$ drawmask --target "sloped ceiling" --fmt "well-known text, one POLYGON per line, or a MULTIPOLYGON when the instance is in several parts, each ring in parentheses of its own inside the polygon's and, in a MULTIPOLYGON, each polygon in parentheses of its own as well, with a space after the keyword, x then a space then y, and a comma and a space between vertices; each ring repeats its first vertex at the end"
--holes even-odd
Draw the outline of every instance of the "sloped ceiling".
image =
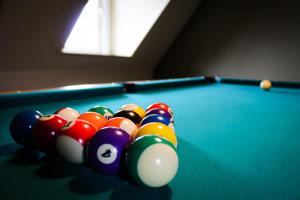
POLYGON ((82 0, 53 0, 49 1, 31 0, 24 1, 16 0, 2 0, 0 8, 0 71, 1 78, 0 83, 0 90, 28 89, 35 88, 52 87, 71 84, 120 81, 127 80, 132 80, 151 79, 154 68, 185 24, 189 18, 199 5, 202 0, 172 0, 146 37, 135 53, 133 57, 129 58, 96 56, 66 55, 59 53, 72 27, 86 2, 82 0))

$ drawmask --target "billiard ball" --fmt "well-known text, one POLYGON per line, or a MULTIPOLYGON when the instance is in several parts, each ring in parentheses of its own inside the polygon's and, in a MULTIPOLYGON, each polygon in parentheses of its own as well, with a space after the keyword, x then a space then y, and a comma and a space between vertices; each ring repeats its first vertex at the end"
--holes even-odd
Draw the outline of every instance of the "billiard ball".
POLYGON ((132 121, 133 123, 138 124, 139 124, 142 119, 136 112, 128 110, 121 110, 117 112, 116 112, 113 117, 115 118, 116 117, 123 117, 128 119, 132 121))
POLYGON ((88 144, 87 149, 87 157, 88 161, 92 167, 101 172, 107 174, 118 174, 122 168, 123 161, 125 149, 129 142, 129 137, 128 133, 123 130, 119 128, 113 127, 104 127, 97 132, 92 138, 88 144))
POLYGON ((155 114, 151 114, 153 115, 149 115, 144 118, 141 122, 141 126, 142 126, 148 123, 155 122, 159 122, 165 124, 167 126, 168 126, 175 132, 174 124, 172 123, 170 119, 163 115, 155 114))
POLYGON ((144 125, 138 130, 136 138, 146 135, 150 135, 149 134, 153 135, 157 135, 164 138, 165 139, 169 140, 176 148, 177 146, 177 139, 174 131, 169 127, 164 124, 157 122, 152 122, 144 125))
POLYGON ((56 141, 56 145, 57 151, 61 157, 70 162, 79 164, 84 162, 84 148, 86 144, 92 137, 96 132, 96 128, 93 125, 86 121, 79 119, 75 120, 67 123, 66 125, 62 127, 58 134, 56 141))
POLYGON ((105 127, 109 127, 110 126, 119 128, 125 131, 129 134, 131 140, 134 140, 136 136, 137 130, 138 132, 138 127, 130 120, 126 118, 122 117, 114 117, 116 118, 112 118, 106 122, 105 127))
POLYGON ((105 123, 107 122, 106 118, 102 115, 98 113, 94 112, 86 112, 82 114, 81 114, 78 119, 84 120, 88 122, 94 126, 97 130, 103 127, 104 127, 105 123))
POLYGON ((53 113, 58 115, 60 116, 64 119, 69 122, 70 121, 72 121, 76 119, 80 116, 80 113, 74 109, 69 107, 65 107, 67 108, 62 108, 58 110, 55 112, 53 113))
POLYGON ((114 114, 112 110, 106 107, 102 106, 95 106, 88 110, 88 111, 92 112, 96 112, 102 115, 108 120, 112 117, 113 117, 113 113, 114 114))
POLYGON ((179 161, 176 149, 172 143, 160 137, 153 135, 146 135, 135 140, 128 150, 126 162, 126 168, 131 179, 136 183, 144 186, 155 187, 161 187, 167 184, 175 177, 178 170, 179 165, 179 161))
POLYGON ((164 103, 160 102, 156 103, 154 103, 150 105, 147 107, 147 111, 154 109, 160 109, 164 110, 168 112, 173 116, 173 112, 171 108, 171 107, 164 103))
POLYGON ((148 111, 147 111, 145 115, 146 116, 152 115, 155 114, 163 115, 168 118, 169 118, 172 123, 174 124, 174 119, 172 115, 167 111, 162 109, 152 109, 148 111))
POLYGON ((32 129, 35 124, 42 115, 39 111, 30 110, 26 110, 16 114, 13 118, 10 124, 10 133, 15 142, 22 145, 28 146, 32 145, 32 129))
POLYGON ((266 90, 270 90, 272 86, 272 85, 271 81, 267 80, 262 80, 260 84, 261 89, 266 90))
POLYGON ((42 152, 51 154, 52 153, 56 153, 56 146, 55 144, 58 131, 67 123, 67 121, 58 115, 54 114, 52 115, 46 115, 39 118, 39 119, 34 126, 32 132, 33 143, 36 148, 40 151, 42 152))
POLYGON ((120 109, 121 110, 128 110, 136 112, 142 119, 145 115, 145 110, 141 107, 135 104, 125 104, 127 105, 123 105, 120 109))

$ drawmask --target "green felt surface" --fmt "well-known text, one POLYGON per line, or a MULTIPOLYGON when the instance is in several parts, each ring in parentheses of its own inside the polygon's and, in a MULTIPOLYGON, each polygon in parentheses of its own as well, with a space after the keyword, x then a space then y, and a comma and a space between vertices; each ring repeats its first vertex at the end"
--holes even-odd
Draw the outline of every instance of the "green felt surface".
POLYGON ((0 110, 0 199, 6 199, 142 199, 252 199, 300 199, 300 102, 300 89, 273 88, 268 93, 254 86, 223 84, 210 84, 198 86, 182 87, 175 89, 149 91, 130 94, 122 94, 70 101, 64 101, 28 106, 23 106, 0 110), (9 121, 15 113, 26 108, 41 110, 44 114, 53 112, 60 107, 69 106, 83 112, 95 105, 105 105, 115 110, 122 105, 128 103, 136 103, 144 107, 156 101, 163 101, 171 106, 175 114, 175 126, 179 141, 178 150, 180 165, 178 173, 174 180, 166 187, 155 189, 137 187, 118 177, 101 175, 86 167, 66 163, 58 159, 45 156, 37 156, 35 152, 25 151, 13 142, 9 135, 8 130, 9 121))

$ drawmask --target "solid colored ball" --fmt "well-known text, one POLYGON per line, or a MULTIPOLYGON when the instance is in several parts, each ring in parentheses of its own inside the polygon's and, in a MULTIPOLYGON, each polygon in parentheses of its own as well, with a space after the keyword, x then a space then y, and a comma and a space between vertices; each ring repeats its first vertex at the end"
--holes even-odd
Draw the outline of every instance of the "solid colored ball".
POLYGON ((130 120, 126 118, 122 117, 114 117, 116 118, 112 118, 106 122, 105 127, 109 127, 110 126, 119 128, 127 132, 129 135, 131 139, 131 140, 135 139, 137 131, 138 131, 138 127, 130 120))
POLYGON ((94 112, 86 112, 82 114, 81 114, 78 119, 79 119, 89 122, 91 124, 98 130, 103 127, 106 123, 107 122, 106 118, 102 115, 98 113, 94 112))
POLYGON ((125 149, 129 142, 129 137, 128 133, 123 130, 119 128, 113 127, 106 127, 101 129, 93 136, 88 145, 87 150, 87 158, 92 167, 101 172, 107 174, 115 174, 119 173, 122 167, 124 153, 125 149))
POLYGON ((150 105, 147 107, 147 111, 154 109, 160 109, 164 110, 168 112, 172 115, 173 115, 173 111, 172 111, 171 107, 164 103, 160 102, 156 103, 154 103, 150 105))
POLYGON ((32 132, 33 142, 35 147, 40 151, 46 153, 56 153, 56 138, 59 131, 67 122, 67 121, 58 115, 52 114, 54 115, 47 115, 43 116, 38 120, 33 128, 32 132))
POLYGON ((155 114, 151 114, 153 115, 149 115, 144 118, 141 122, 141 126, 142 126, 149 123, 154 122, 159 122, 165 124, 167 126, 168 126, 175 132, 174 124, 172 123, 170 119, 163 115, 155 114))
POLYGON ((264 81, 261 81, 260 85, 261 89, 266 90, 270 90, 272 86, 272 85, 271 81, 267 80, 262 80, 264 81))
POLYGON ((58 134, 58 136, 56 140, 56 145, 57 151, 61 156, 61 157, 70 162, 79 164, 84 162, 84 148, 86 144, 92 137, 96 132, 96 128, 93 125, 86 121, 79 119, 69 122, 64 126, 61 129, 58 134))
POLYGON ((160 137, 152 135, 147 135, 137 139, 131 146, 128 152, 127 157, 127 169, 132 180, 137 183, 143 185, 151 187, 161 187, 167 184, 175 177, 178 170, 179 165, 179 161, 177 153, 175 148, 173 144, 166 140, 160 137))
POLYGON ((145 115, 145 110, 141 107, 135 104, 125 104, 127 105, 123 105, 120 109, 121 110, 128 110, 136 112, 142 119, 145 115))
POLYGON ((20 112, 14 116, 10 124, 10 133, 15 142, 19 144, 29 146, 27 145, 32 145, 32 128, 42 115, 39 111, 29 110, 24 111, 20 112))
POLYGON ((141 136, 148 135, 157 135, 166 139, 172 143, 173 143, 174 146, 177 147, 177 139, 174 131, 169 127, 159 122, 152 122, 144 125, 138 130, 137 134, 137 138, 141 136))
POLYGON ((74 109, 69 107, 65 107, 67 108, 62 108, 56 111, 54 114, 56 114, 60 116, 64 119, 69 122, 70 121, 72 121, 76 119, 80 116, 80 113, 74 109))
POLYGON ((138 124, 139 124, 142 119, 136 112, 128 110, 121 110, 117 112, 116 112, 113 117, 115 118, 116 117, 123 117, 128 119, 132 121, 133 123, 138 124))
POLYGON ((174 119, 172 115, 167 111, 162 109, 152 109, 148 111, 147 111, 145 116, 147 116, 155 114, 163 115, 168 118, 169 118, 172 123, 174 123, 174 119))
POLYGON ((102 115, 108 120, 113 117, 113 113, 114 114, 112 110, 106 107, 102 106, 95 106, 88 110, 88 111, 92 112, 96 112, 102 115))

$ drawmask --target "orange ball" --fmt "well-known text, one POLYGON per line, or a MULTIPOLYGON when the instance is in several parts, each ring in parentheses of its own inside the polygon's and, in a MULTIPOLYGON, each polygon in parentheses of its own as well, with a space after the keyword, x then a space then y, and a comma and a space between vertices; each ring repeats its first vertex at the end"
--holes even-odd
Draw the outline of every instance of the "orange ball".
POLYGON ((105 127, 106 127, 110 126, 119 128, 123 130, 128 133, 130 137, 132 140, 135 139, 137 131, 138 131, 138 127, 130 120, 126 118, 122 117, 114 117, 116 118, 112 118, 106 122, 105 127))
POLYGON ((94 112, 86 112, 82 114, 81 114, 78 119, 80 119, 88 122, 94 126, 97 130, 101 128, 105 125, 107 121, 105 117, 98 113, 94 112))
POLYGON ((266 90, 270 90, 272 86, 272 85, 271 81, 267 80, 262 80, 260 84, 261 89, 266 90))

